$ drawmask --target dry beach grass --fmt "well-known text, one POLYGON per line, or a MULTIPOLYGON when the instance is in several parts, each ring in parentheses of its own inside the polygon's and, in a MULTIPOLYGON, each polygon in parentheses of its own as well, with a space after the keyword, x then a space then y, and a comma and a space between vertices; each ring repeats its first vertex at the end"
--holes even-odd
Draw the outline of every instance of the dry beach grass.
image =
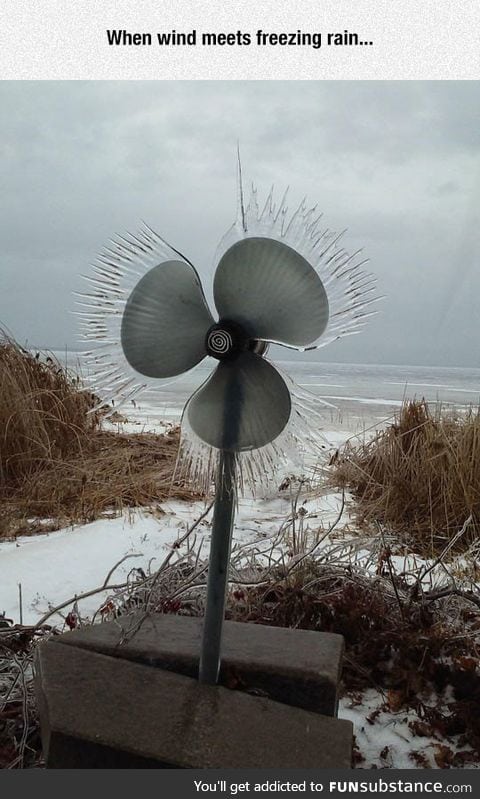
POLYGON ((4 334, 0 340, 0 538, 55 529, 65 524, 90 521, 107 512, 118 512, 127 507, 151 504, 168 498, 191 499, 197 495, 181 482, 172 480, 179 442, 178 428, 165 435, 139 434, 128 435, 101 429, 102 412, 92 410, 98 401, 92 394, 82 389, 79 378, 71 374, 51 356, 45 360, 28 352, 4 334))
POLYGON ((478 538, 480 522, 480 408, 471 408, 465 413, 445 412, 440 405, 432 408, 424 401, 411 401, 404 404, 395 422, 361 445, 350 442, 334 461, 331 480, 332 484, 348 489, 354 497, 353 513, 360 526, 379 524, 396 533, 416 551, 430 556, 441 550, 462 528, 466 520, 471 519, 457 545, 464 549, 478 538))

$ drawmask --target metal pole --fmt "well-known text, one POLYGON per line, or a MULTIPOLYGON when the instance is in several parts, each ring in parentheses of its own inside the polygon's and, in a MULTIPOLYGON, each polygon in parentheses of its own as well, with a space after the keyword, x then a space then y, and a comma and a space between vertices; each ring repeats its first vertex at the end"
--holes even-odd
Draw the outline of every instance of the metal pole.
POLYGON ((199 679, 200 683, 216 684, 220 667, 220 655, 222 632, 224 617, 232 534, 236 499, 236 462, 234 453, 220 450, 213 520, 208 574, 206 607, 201 654, 200 658, 199 679))

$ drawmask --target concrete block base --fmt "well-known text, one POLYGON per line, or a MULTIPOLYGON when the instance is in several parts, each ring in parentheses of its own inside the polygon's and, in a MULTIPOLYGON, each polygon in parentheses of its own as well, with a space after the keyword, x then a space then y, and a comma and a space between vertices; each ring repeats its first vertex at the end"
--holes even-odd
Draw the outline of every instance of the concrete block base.
POLYGON ((225 624, 223 679, 234 679, 241 690, 230 690, 223 686, 202 686, 196 680, 202 620, 171 616, 151 616, 131 639, 121 645, 124 635, 117 624, 104 624, 66 634, 38 646, 35 661, 36 686, 46 764, 48 768, 290 768, 351 767, 352 725, 331 715, 336 706, 336 687, 333 683, 333 649, 337 654, 336 673, 338 677, 343 639, 316 633, 307 634, 305 653, 301 644, 305 632, 231 623, 225 624), (333 637, 328 657, 324 645, 333 637), (317 708, 328 706, 330 714, 320 713, 317 708))
MULTIPOLYGON (((222 644, 222 666, 219 679, 219 684, 270 698, 280 702, 329 716, 337 715, 338 691, 344 645, 342 636, 314 631, 296 630, 227 621, 224 625, 222 644)), ((106 655, 157 667, 195 678, 197 677, 203 627, 203 619, 165 614, 152 614, 146 618, 136 615, 122 617, 116 622, 100 624, 67 633, 58 638, 57 642, 106 655)))

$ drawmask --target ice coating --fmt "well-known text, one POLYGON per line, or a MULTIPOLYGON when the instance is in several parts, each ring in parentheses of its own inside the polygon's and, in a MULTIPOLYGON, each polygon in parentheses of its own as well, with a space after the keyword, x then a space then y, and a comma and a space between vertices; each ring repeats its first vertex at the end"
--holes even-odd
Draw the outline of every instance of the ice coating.
MULTIPOLYGON (((88 291, 77 293, 79 309, 76 313, 80 320, 80 329, 82 340, 95 347, 81 353, 82 371, 86 374, 85 381, 90 389, 98 396, 101 404, 114 402, 117 409, 126 403, 139 397, 145 389, 160 388, 175 380, 177 375, 152 377, 141 373, 129 362, 122 345, 122 326, 129 299, 142 280, 160 265, 175 262, 180 270, 191 273, 198 294, 197 303, 205 308, 205 321, 212 321, 198 274, 189 260, 172 247, 150 228, 145 225, 135 234, 115 237, 100 253, 92 265, 90 274, 83 277, 88 283, 88 291)), ((195 368, 195 356, 190 367, 195 368)))
POLYGON ((237 322, 254 338, 287 345, 303 349, 319 338, 327 325, 329 312, 327 296, 320 278, 308 262, 291 247, 274 239, 262 237, 250 237, 236 242, 222 257, 216 269, 214 281, 214 301, 220 317, 237 322))
MULTIPOLYGON (((322 433, 325 426, 325 409, 335 407, 300 387, 275 364, 276 369, 284 381, 289 391, 291 404, 291 409, 288 423, 280 434, 271 442, 255 449, 235 453, 238 494, 242 496, 265 496, 269 494, 275 474, 283 469, 288 462, 301 474, 311 479, 318 470, 322 469, 329 446, 322 433)), ((218 450, 202 441, 192 429, 187 413, 188 403, 182 417, 181 449, 179 455, 176 472, 178 477, 186 480, 207 496, 212 492, 218 461, 218 450)))
MULTIPOLYGON (((221 241, 215 259, 215 268, 220 267, 214 294, 221 316, 235 316, 235 305, 241 286, 254 286, 250 293, 246 292, 239 320, 253 336, 299 350, 320 347, 339 337, 359 332, 372 312, 371 304, 378 299, 374 293, 375 279, 362 268, 366 262, 358 251, 351 255, 338 244, 341 236, 321 228, 322 215, 303 201, 293 213, 289 214, 285 196, 277 203, 271 190, 261 210, 256 189, 252 187, 249 202, 245 203, 239 161, 238 213, 236 221, 221 241), (240 260, 230 259, 237 283, 228 289, 228 281, 222 273, 230 253, 248 254, 248 281, 242 273, 240 260), (263 277, 259 285, 255 271, 255 254, 263 277), (267 306, 271 298, 275 298, 275 308, 267 306), (295 274, 288 278, 288 263, 295 274), (282 267, 275 273, 275 263, 282 267)), ((190 261, 150 228, 146 225, 136 235, 117 236, 99 255, 88 278, 90 290, 80 295, 83 338, 100 346, 84 354, 91 388, 103 402, 115 400, 116 407, 138 396, 147 387, 161 387, 202 359, 205 351, 204 332, 214 320, 207 307, 199 276, 190 261), (181 347, 189 351, 176 359, 169 353, 155 353, 155 345, 170 344, 158 325, 152 338, 152 319, 156 312, 169 315, 171 309, 150 296, 150 275, 162 265, 168 265, 164 276, 175 262, 181 282, 188 272, 193 278, 197 293, 192 331, 178 338, 181 347), (150 339, 150 353, 145 359, 141 351, 143 333, 150 339), (142 294, 150 310, 135 307, 135 314, 129 314, 142 294), (135 290, 149 283, 148 291, 135 290)), ((323 453, 317 435, 322 426, 318 399, 309 397, 284 376, 291 398, 287 425, 279 422, 287 413, 279 409, 278 424, 261 422, 251 442, 258 448, 235 453, 240 493, 244 488, 255 493, 273 471, 277 462, 296 449, 310 464, 323 453)), ((217 463, 218 447, 212 446, 211 426, 206 441, 199 437, 200 426, 184 412, 178 472, 187 476, 208 492, 217 463)), ((266 354, 253 340, 251 351, 266 354)), ((206 361, 212 370, 216 363, 207 357, 206 361)), ((173 292, 175 280, 174 272, 170 277, 173 292)), ((171 327, 178 314, 173 314, 169 323, 171 327)))
MULTIPOLYGON (((240 159, 238 159, 238 181, 237 218, 220 242, 214 261, 214 273, 225 254, 236 243, 249 238, 264 237, 273 239, 291 248, 308 262, 318 275, 325 291, 329 311, 328 322, 325 327, 307 348, 321 347, 341 337, 354 334, 361 331, 368 317, 376 312, 370 306, 380 299, 375 293, 376 278, 363 268, 369 259, 363 258, 361 250, 349 254, 340 244, 343 233, 338 234, 322 227, 323 214, 319 212, 316 205, 309 207, 305 199, 290 213, 287 203, 288 189, 278 201, 275 197, 273 186, 264 202, 260 204, 257 189, 252 185, 248 204, 245 200, 240 159)), ((301 350, 305 347, 289 345, 301 350)))

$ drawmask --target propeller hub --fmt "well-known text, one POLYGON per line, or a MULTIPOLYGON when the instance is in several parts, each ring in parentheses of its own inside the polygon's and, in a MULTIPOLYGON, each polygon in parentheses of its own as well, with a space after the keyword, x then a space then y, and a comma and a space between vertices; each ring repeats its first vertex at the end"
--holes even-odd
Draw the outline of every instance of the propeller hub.
POLYGON ((249 351, 262 357, 268 351, 268 343, 264 341, 249 337, 243 328, 239 323, 228 320, 221 320, 209 328, 205 340, 205 347, 208 355, 219 360, 233 360, 242 352, 249 351))
POLYGON ((222 320, 218 323, 213 325, 207 332, 205 343, 207 354, 219 360, 225 360, 234 358, 239 354, 249 348, 249 339, 241 326, 238 323, 222 320))

